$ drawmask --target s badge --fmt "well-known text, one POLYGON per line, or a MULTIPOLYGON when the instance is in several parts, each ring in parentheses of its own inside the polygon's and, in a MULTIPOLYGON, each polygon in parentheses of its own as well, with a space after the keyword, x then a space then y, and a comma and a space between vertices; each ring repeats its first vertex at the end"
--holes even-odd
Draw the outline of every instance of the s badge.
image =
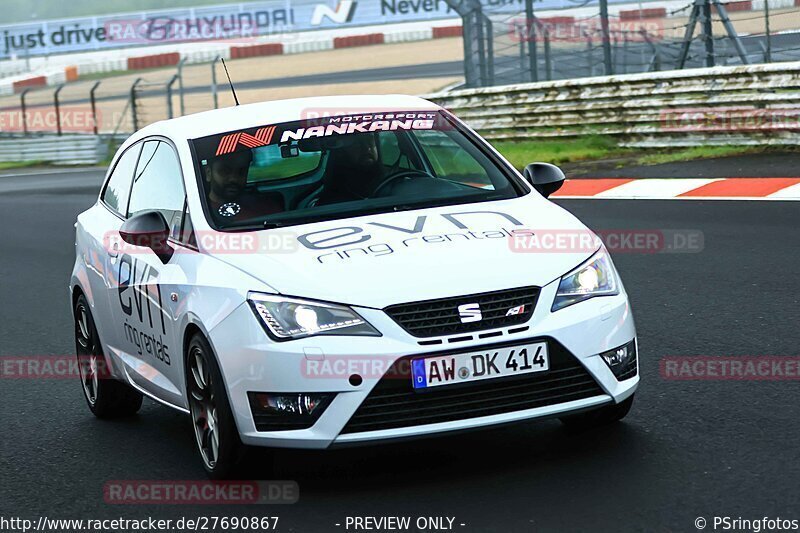
POLYGON ((469 304, 465 304, 458 306, 458 309, 460 320, 463 323, 477 322, 482 320, 482 315, 479 303, 471 303, 469 304))

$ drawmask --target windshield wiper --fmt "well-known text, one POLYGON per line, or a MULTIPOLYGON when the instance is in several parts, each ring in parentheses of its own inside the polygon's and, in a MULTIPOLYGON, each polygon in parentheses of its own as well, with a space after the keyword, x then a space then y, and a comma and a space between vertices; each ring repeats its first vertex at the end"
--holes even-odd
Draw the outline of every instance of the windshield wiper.
POLYGON ((284 222, 274 221, 264 221, 258 223, 224 226, 226 227, 219 228, 224 231, 255 231, 276 229, 292 225, 284 222))
POLYGON ((414 210, 425 208, 427 206, 424 204, 401 204, 390 207, 393 212, 398 212, 414 210))

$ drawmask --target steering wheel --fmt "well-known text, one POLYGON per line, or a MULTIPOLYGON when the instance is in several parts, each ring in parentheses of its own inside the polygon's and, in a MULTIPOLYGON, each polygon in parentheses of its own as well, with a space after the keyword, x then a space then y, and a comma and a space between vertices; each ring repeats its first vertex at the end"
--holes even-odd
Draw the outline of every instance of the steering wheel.
POLYGON ((373 198, 381 197, 383 192, 388 191, 389 186, 397 182, 402 179, 413 177, 433 178, 434 177, 422 170, 412 169, 408 169, 406 170, 401 170, 391 174, 374 190, 370 197, 373 198))

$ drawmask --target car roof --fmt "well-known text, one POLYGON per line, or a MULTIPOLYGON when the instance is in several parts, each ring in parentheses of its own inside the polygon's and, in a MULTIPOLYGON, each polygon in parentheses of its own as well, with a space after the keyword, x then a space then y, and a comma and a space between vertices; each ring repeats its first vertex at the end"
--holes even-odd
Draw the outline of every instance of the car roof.
POLYGON ((143 128, 130 137, 129 142, 133 142, 147 136, 156 135, 164 135, 176 141, 197 138, 224 132, 246 129, 266 125, 301 120, 308 117, 404 111, 433 111, 441 109, 436 104, 415 96, 401 95, 350 95, 301 98, 271 101, 248 104, 207 111, 153 123, 143 128))

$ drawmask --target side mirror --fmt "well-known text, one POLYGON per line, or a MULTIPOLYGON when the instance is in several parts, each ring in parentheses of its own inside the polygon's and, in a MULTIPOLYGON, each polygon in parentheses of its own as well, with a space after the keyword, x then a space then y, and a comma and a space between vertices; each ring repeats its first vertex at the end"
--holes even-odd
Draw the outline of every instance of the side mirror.
POLYGON ((537 162, 528 164, 523 171, 523 175, 527 181, 531 183, 536 190, 546 198, 561 188, 565 179, 565 174, 560 168, 554 165, 546 163, 537 162))
POLYGON ((168 263, 174 251, 167 241, 170 235, 170 229, 162 213, 158 211, 146 211, 135 215, 124 222, 121 227, 119 232, 123 241, 133 246, 150 248, 164 263, 168 263))

